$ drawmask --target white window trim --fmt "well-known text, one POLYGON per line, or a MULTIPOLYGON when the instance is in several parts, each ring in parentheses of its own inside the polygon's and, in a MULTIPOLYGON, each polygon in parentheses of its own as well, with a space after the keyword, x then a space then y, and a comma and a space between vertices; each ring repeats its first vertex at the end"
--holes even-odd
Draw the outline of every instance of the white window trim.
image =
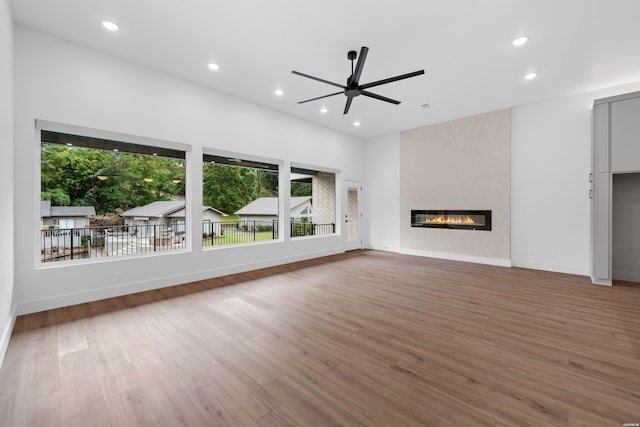
POLYGON ((71 134, 135 144, 181 151, 185 152, 185 162, 186 166, 185 175, 186 186, 185 191, 187 195, 186 202, 186 213, 192 212, 192 187, 191 180, 192 146, 188 144, 172 141, 158 139, 68 124, 40 119, 35 119, 34 140, 37 153, 34 157, 36 176, 34 180, 33 203, 34 208, 33 233, 33 244, 34 268, 39 269, 72 267, 77 265, 94 264, 147 257, 166 256, 188 252, 192 250, 193 240, 191 234, 191 227, 186 227, 186 234, 187 244, 185 249, 168 252, 161 252, 153 254, 138 254, 119 257, 105 257, 109 259, 90 258, 67 261, 52 262, 42 263, 40 249, 41 215, 40 199, 41 191, 41 131, 48 131, 71 134))

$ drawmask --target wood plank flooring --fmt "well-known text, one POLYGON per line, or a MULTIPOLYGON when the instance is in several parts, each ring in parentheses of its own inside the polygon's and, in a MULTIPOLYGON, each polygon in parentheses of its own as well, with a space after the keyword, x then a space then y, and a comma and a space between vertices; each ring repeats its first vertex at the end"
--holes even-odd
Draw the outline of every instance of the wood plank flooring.
POLYGON ((593 285, 584 277, 521 269, 496 267, 370 251, 354 252, 18 317, 0 376, 0 426, 249 426, 615 426, 640 422, 640 287, 629 283, 609 288, 593 285))

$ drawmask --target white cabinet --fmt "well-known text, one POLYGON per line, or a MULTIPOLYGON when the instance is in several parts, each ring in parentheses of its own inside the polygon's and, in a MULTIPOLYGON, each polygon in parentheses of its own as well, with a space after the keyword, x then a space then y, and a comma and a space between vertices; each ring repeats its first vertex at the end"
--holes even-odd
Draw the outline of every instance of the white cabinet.
POLYGON ((609 151, 610 147, 609 140, 609 133, 610 129, 609 124, 609 103, 602 104, 594 105, 594 130, 594 154, 595 172, 610 172, 609 161, 609 151))
POLYGON ((592 252, 593 256, 592 265, 592 280, 594 283, 611 284, 611 234, 611 174, 608 172, 600 172, 595 175, 595 184, 593 201, 594 205, 592 222, 593 226, 592 235, 592 240, 595 245, 592 252))
POLYGON ((611 171, 615 173, 636 172, 640 172, 640 97, 611 102, 611 139, 610 143, 611 151, 611 171))
POLYGON ((592 172, 589 178, 591 182, 591 189, 589 193, 592 198, 591 205, 592 216, 591 221, 591 278, 594 283, 612 284, 612 192, 613 174, 618 173, 640 172, 640 92, 628 94, 594 101, 593 122, 592 172))

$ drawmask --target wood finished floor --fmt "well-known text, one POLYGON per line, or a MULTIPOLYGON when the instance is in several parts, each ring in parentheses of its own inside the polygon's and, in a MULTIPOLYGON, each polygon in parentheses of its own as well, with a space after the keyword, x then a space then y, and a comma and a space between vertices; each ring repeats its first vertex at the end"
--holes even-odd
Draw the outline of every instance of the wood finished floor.
POLYGON ((588 278, 515 268, 503 268, 371 251, 360 251, 18 317, 0 376, 0 425, 5 426, 323 426, 619 426, 640 420, 640 287, 629 284, 609 288, 589 284, 588 278))

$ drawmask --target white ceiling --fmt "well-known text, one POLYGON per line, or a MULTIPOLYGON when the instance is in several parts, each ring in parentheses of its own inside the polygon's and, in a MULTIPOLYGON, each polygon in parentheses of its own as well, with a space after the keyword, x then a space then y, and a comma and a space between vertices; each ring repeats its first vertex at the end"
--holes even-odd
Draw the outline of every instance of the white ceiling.
POLYGON ((389 1, 349 0, 12 0, 12 11, 16 23, 152 67, 244 99, 363 138, 367 138, 490 111, 636 81, 640 81, 640 0, 403 0, 389 1), (346 98, 343 94, 298 106, 297 101, 336 92, 338 88, 291 74, 295 70, 339 83, 345 82, 350 72, 347 50, 359 50, 362 45, 370 47, 360 84, 425 68, 425 75, 370 89, 374 93, 403 101, 397 106, 361 96, 354 99, 349 115, 342 115, 346 98), (117 33, 107 32, 100 23, 107 18, 121 26, 117 33), (519 35, 529 36, 529 42, 520 48, 510 44, 519 35), (536 71, 537 79, 525 82, 523 75, 536 71), (221 65, 216 73, 207 68, 209 61, 221 65), (277 87, 285 92, 280 99, 273 94, 277 87), (330 111, 323 116, 319 111, 323 105, 330 111), (357 128, 352 124, 357 118, 362 124, 357 128), (427 102, 431 108, 420 107, 427 102))

